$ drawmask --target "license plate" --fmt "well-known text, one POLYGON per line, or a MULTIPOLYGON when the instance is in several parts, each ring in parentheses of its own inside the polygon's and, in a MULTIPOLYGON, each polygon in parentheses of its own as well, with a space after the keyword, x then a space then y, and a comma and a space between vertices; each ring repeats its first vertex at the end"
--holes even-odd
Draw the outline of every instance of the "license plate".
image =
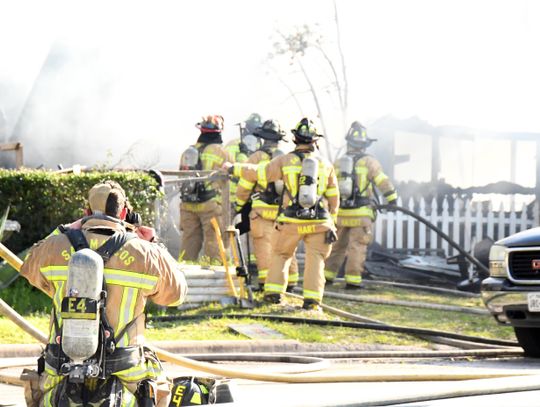
POLYGON ((528 293, 528 310, 531 312, 540 312, 540 293, 528 293))

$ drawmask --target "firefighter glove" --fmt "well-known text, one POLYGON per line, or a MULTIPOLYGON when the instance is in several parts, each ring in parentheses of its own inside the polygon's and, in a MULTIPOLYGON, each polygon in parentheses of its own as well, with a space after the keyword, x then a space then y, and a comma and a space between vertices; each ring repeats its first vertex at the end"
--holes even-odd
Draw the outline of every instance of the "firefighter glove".
POLYGON ((331 244, 337 241, 338 239, 336 232, 333 230, 331 229, 327 231, 325 235, 325 243, 327 244, 331 244))

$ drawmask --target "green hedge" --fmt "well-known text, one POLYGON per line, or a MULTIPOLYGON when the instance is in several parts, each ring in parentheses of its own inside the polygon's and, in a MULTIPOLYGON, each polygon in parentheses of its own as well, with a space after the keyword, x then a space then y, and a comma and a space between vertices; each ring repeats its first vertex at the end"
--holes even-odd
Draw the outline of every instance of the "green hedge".
POLYGON ((49 171, 27 170, 0 170, 0 211, 10 204, 9 219, 18 221, 21 226, 21 231, 12 235, 7 243, 10 249, 16 252, 21 251, 47 235, 59 224, 71 222, 83 216, 83 210, 87 205, 87 197, 89 189, 95 184, 108 179, 116 181, 123 187, 135 211, 140 213, 145 224, 152 225, 154 217, 154 200, 159 194, 157 189, 158 185, 155 179, 145 172, 121 172, 115 171, 83 173, 79 175, 71 174, 57 174, 49 171))
MULTIPOLYGON (((10 204, 9 219, 19 221, 22 231, 13 234, 5 244, 12 252, 19 253, 47 235, 58 225, 71 222, 83 216, 83 210, 87 205, 88 190, 96 183, 106 180, 114 180, 123 186, 135 211, 140 213, 145 224, 152 225, 154 220, 154 201, 159 195, 157 180, 145 172, 97 171, 79 174, 57 174, 49 171, 29 170, 8 170, 0 169, 0 213, 10 204)), ((49 311, 51 302, 44 294, 29 286, 25 279, 19 279, 5 289, 0 291, 0 296, 18 311, 24 313, 39 311, 49 311)))

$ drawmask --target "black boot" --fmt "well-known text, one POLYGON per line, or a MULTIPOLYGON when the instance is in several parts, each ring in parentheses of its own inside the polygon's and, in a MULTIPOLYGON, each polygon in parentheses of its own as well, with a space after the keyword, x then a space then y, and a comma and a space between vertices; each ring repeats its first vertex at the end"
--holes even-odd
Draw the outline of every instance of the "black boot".
POLYGON ((268 303, 275 304, 280 304, 281 302, 281 294, 275 293, 271 293, 273 294, 265 294, 263 298, 264 301, 268 303))
POLYGON ((314 300, 309 299, 305 299, 302 307, 304 310, 315 311, 321 311, 321 308, 318 302, 314 300))
POLYGON ((345 288, 345 289, 349 290, 350 289, 352 290, 365 289, 365 285, 361 283, 359 284, 354 284, 346 283, 345 288))
POLYGON ((286 292, 291 293, 293 293, 295 288, 296 288, 296 285, 288 285, 286 289, 286 292))

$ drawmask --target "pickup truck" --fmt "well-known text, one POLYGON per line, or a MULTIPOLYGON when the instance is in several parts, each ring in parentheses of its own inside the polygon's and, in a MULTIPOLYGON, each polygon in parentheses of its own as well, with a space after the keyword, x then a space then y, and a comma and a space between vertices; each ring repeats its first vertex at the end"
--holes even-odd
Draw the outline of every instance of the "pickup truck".
POLYGON ((482 281, 481 292, 483 302, 499 324, 512 326, 518 341, 527 356, 540 357, 540 226, 511 235, 494 243, 489 252, 489 268, 490 276, 482 281))

